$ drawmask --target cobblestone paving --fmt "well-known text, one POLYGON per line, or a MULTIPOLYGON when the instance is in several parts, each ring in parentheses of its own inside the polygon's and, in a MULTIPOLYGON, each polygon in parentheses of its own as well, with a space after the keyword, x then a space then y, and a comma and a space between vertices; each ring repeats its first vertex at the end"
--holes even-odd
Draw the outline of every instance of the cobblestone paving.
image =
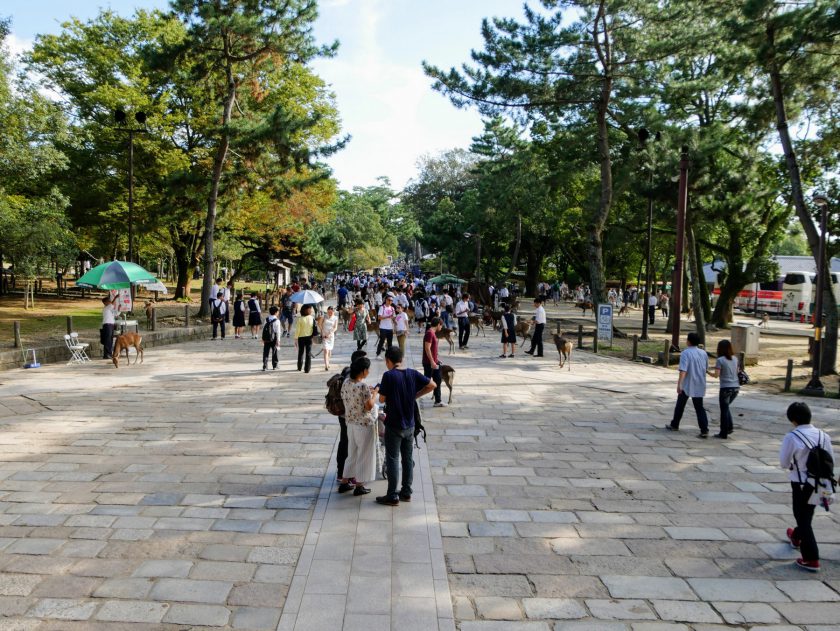
MULTIPOLYGON (((472 338, 469 352, 447 359, 457 370, 454 406, 427 413, 433 476, 456 619, 462 631, 668 630, 747 629, 840 629, 840 530, 836 513, 818 512, 815 523, 824 569, 816 576, 791 565, 797 554, 786 543, 784 531, 792 523, 786 474, 778 468, 778 445, 789 424, 782 418, 789 399, 755 396, 745 387, 735 404, 736 432, 728 441, 699 439, 693 410, 687 411, 678 434, 665 431, 675 400, 675 373, 577 352, 570 372, 558 368, 553 347, 542 360, 519 354, 516 359, 475 360, 476 356, 495 357, 491 341, 472 338)), ((812 402, 816 422, 838 436, 840 413, 837 402, 812 402)), ((717 421, 716 383, 707 401, 714 431, 717 421)))
MULTIPOLYGON (((735 405, 737 431, 728 442, 696 439, 692 411, 688 411, 679 435, 664 432, 674 401, 674 373, 576 352, 571 372, 558 369, 553 349, 543 358, 497 359, 496 333, 471 340, 471 351, 444 358, 457 369, 453 406, 439 410, 424 404, 432 475, 456 625, 461 631, 670 630, 763 629, 821 631, 840 628, 840 531, 835 513, 819 513, 815 524, 825 566, 819 575, 806 574, 790 564, 795 555, 783 539, 791 520, 786 476, 776 465, 778 443, 788 424, 781 418, 788 399, 742 393, 735 405)), ((321 517, 311 518, 320 490, 334 473, 329 461, 337 433, 335 419, 323 411, 325 373, 317 361, 310 376, 295 372, 287 346, 278 373, 257 373, 259 342, 226 340, 149 350, 145 364, 117 370, 105 364, 0 373, 0 630, 276 630, 299 558, 321 517)), ((840 413, 836 402, 813 402, 817 421, 837 436, 840 413)), ((380 621, 372 614, 352 620, 372 631, 380 621)), ((346 360, 351 342, 342 338, 336 363, 346 360)), ((356 541, 355 521, 349 519, 348 545, 356 541)), ((415 336, 409 361, 420 356, 415 336)), ((706 405, 718 419, 715 398, 706 405)))
POLYGON ((279 372, 258 373, 261 342, 229 340, 223 343, 194 343, 147 351, 145 364, 118 369, 104 362, 82 367, 54 367, 0 374, 0 616, 0 630, 223 629, 275 630, 336 437, 336 421, 323 410, 324 370, 305 376, 293 371, 288 347, 279 372))

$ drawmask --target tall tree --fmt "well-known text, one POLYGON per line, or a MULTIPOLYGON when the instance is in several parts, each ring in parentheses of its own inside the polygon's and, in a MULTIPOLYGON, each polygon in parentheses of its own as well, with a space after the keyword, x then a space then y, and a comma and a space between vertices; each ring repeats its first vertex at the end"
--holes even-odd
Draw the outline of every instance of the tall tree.
POLYGON ((332 56, 337 48, 337 43, 324 47, 316 46, 311 28, 317 16, 317 3, 313 0, 172 0, 173 9, 188 26, 187 37, 172 48, 172 61, 176 66, 185 61, 192 71, 193 80, 204 87, 213 98, 216 109, 216 128, 210 136, 213 150, 204 224, 204 280, 202 290, 202 311, 206 311, 215 269, 214 243, 219 198, 223 191, 231 146, 247 147, 256 153, 250 157, 253 162, 259 158, 260 149, 266 152, 266 144, 274 144, 276 160, 283 166, 292 163, 299 165, 307 164, 314 149, 290 143, 289 112, 276 103, 273 107, 259 107, 272 88, 272 79, 298 65, 305 65, 318 56, 332 56))

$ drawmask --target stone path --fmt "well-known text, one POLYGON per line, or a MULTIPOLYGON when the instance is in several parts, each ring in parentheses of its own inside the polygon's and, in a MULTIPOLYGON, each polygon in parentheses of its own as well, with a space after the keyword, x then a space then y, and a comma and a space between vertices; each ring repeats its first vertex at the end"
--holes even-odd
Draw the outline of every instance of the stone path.
MULTIPOLYGON (((117 370, 107 364, 6 372, 0 381, 0 630, 70 631, 247 629, 432 628, 477 631, 760 629, 823 631, 840 627, 840 533, 835 513, 820 513, 815 521, 825 567, 819 575, 804 574, 790 563, 795 554, 782 540, 791 520, 787 484, 775 461, 788 399, 742 393, 736 402, 736 433, 730 441, 698 440, 689 412, 678 435, 661 431, 673 407, 675 373, 576 352, 570 372, 558 370, 553 348, 545 358, 498 359, 497 337, 472 338, 471 350, 445 359, 457 369, 453 407, 424 410, 430 445, 418 454, 417 493, 411 505, 390 509, 373 503, 383 481, 364 499, 335 495, 333 454, 338 424, 323 408, 325 374, 317 358, 311 375, 298 374, 285 347, 280 372, 259 373, 258 341, 202 342, 149 350, 145 364, 117 370)), ((819 422, 837 435, 840 413, 837 402, 812 402, 819 422)), ((352 343, 341 338, 335 364, 346 362, 352 343)), ((419 356, 419 338, 414 337, 410 362, 419 356)), ((706 405, 718 419, 714 397, 706 405)))

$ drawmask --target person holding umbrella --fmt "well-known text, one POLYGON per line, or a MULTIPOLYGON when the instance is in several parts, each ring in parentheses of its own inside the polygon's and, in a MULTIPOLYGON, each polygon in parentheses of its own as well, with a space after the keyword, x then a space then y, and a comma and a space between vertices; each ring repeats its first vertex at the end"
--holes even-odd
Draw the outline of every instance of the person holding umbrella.
POLYGON ((294 343, 298 351, 297 366, 298 371, 304 370, 307 374, 310 372, 312 355, 312 339, 314 332, 315 323, 314 318, 311 314, 311 309, 310 305, 304 305, 301 309, 301 313, 295 324, 294 343))

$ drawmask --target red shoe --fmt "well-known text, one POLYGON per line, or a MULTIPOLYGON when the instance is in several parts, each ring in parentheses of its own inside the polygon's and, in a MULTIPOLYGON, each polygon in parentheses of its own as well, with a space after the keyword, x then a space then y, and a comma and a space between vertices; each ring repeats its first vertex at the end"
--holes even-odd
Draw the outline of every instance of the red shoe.
POLYGON ((799 549, 800 545, 800 541, 793 536, 795 531, 794 528, 788 528, 786 533, 791 547, 795 549, 799 549))
POLYGON ((813 572, 818 572, 820 569, 820 564, 818 560, 806 561, 800 558, 795 561, 796 565, 806 570, 813 572))

